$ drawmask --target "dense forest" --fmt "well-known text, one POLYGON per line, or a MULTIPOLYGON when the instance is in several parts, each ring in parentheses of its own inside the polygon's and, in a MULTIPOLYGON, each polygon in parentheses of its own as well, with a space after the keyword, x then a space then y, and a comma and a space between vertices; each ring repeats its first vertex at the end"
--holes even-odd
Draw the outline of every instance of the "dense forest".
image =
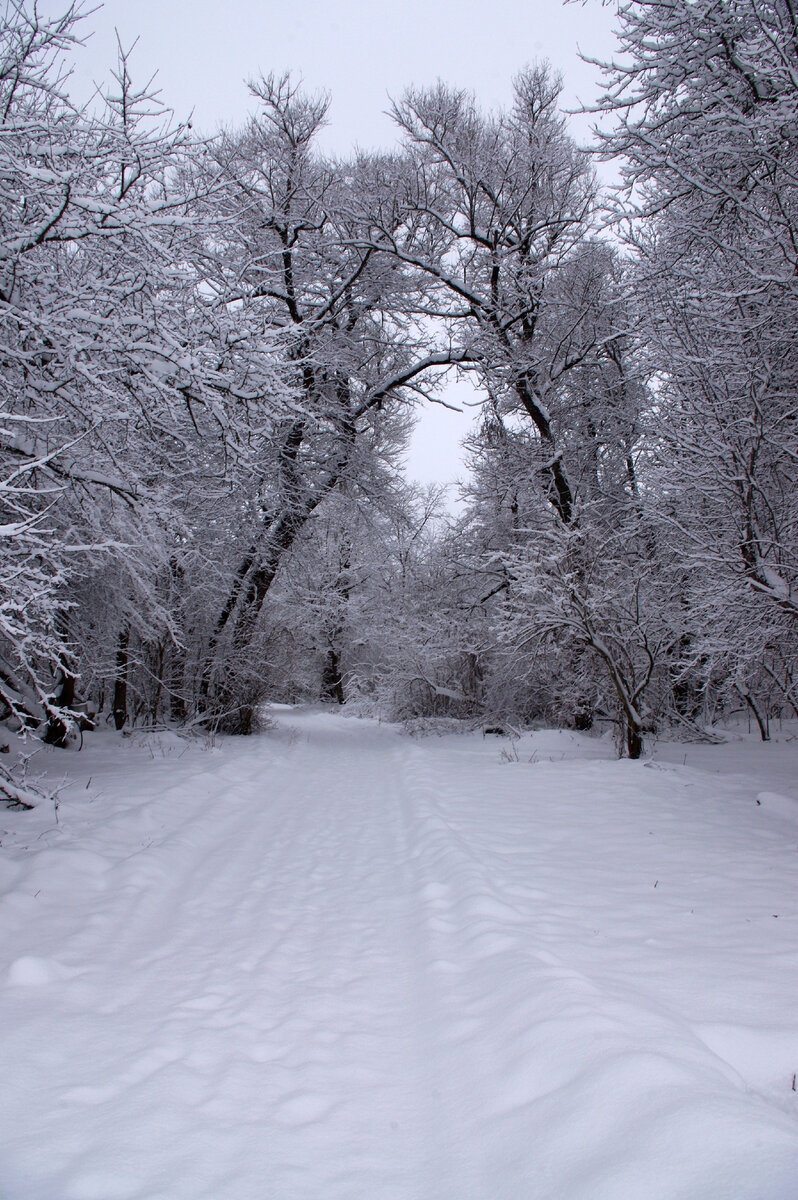
MULTIPOLYGON (((638 758, 646 736, 670 729, 698 738, 732 710, 747 710, 767 740, 770 719, 798 714, 798 11, 790 0, 636 0, 618 5, 616 60, 603 66, 594 145, 582 150, 569 135, 557 74, 544 64, 519 74, 508 111, 486 114, 472 95, 441 85, 396 99, 397 150, 329 161, 316 146, 328 101, 279 76, 251 82, 252 117, 241 127, 204 140, 137 88, 123 53, 103 104, 74 105, 64 67, 84 36, 80 7, 44 20, 23 0, 7 0, 0 38, 0 717, 8 732, 66 748, 94 723, 250 732, 264 700, 325 700, 399 720, 436 717, 487 724, 545 722, 584 730, 615 723, 620 752, 638 758), (418 405, 442 400, 452 377, 467 375, 484 403, 467 448, 470 476, 459 515, 448 514, 440 493, 407 485, 402 458, 418 405), (620 183, 600 189, 594 162, 612 161, 620 183)), ((31 795, 20 767, 0 768, 2 794, 20 804, 31 795)))

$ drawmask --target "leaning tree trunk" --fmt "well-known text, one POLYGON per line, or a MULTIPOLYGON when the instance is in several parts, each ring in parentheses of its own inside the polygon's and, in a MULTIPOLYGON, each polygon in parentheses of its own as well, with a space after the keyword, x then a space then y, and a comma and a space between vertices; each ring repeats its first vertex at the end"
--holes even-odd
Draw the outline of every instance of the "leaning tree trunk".
POLYGON ((267 537, 263 539, 262 549, 255 544, 247 554, 238 570, 210 640, 200 688, 200 701, 203 711, 212 719, 214 727, 221 732, 246 735, 252 731, 258 700, 250 653, 261 611, 282 560, 322 499, 331 491, 337 479, 331 477, 330 484, 298 507, 284 510, 272 523, 267 537), (219 663, 219 646, 229 626, 230 650, 223 664, 219 663), (222 679, 218 677, 220 664, 222 679))
POLYGON ((745 684, 739 683, 735 683, 736 689, 743 699, 753 715, 758 726, 762 743, 770 741, 770 736, 767 718, 762 715, 754 698, 745 684))
POLYGON ((590 630, 589 635, 589 644, 603 661, 617 694, 621 716, 621 728, 624 748, 629 759, 639 759, 643 752, 643 721, 636 702, 650 678, 653 667, 653 659, 643 681, 634 692, 628 684, 623 672, 607 645, 590 630))

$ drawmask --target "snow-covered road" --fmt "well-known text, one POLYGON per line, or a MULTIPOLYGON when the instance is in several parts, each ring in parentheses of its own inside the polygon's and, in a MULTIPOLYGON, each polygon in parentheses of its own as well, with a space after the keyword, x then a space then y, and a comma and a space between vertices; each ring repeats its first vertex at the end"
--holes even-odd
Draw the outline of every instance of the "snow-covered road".
POLYGON ((99 736, 70 766, 59 812, 0 813, 0 1046, 0 1197, 4 1200, 782 1200, 798 1197, 798 971, 798 807, 793 792, 679 765, 615 763, 607 744, 569 734, 529 735, 518 748, 519 761, 502 761, 498 742, 473 736, 412 740, 389 727, 319 711, 281 711, 277 731, 205 751, 170 737, 129 740, 99 736))

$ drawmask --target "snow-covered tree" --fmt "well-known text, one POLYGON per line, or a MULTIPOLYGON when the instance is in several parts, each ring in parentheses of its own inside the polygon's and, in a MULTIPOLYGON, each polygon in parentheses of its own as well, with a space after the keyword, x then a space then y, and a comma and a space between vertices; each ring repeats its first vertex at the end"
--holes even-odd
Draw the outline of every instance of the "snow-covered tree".
POLYGON ((385 229, 384 239, 403 261, 426 274, 432 289, 424 311, 443 326, 446 335, 460 350, 463 367, 471 372, 488 395, 505 410, 521 413, 534 432, 539 472, 545 494, 564 524, 573 518, 574 494, 561 446, 563 423, 557 403, 566 376, 595 349, 596 335, 571 286, 580 248, 589 236, 596 203, 596 183, 586 159, 567 136, 557 105, 561 84, 546 67, 525 72, 515 80, 513 110, 490 117, 480 112, 472 96, 441 86, 425 91, 410 91, 394 109, 395 118, 405 135, 410 165, 404 199, 406 217, 396 235, 385 229))
POLYGON ((0 712, 15 728, 41 727, 48 740, 63 743, 74 719, 78 675, 119 672, 118 723, 125 718, 121 698, 129 675, 131 638, 143 644, 179 636, 164 601, 163 578, 169 574, 214 494, 228 493, 264 432, 257 400, 286 393, 275 370, 275 345, 260 338, 257 373, 228 314, 211 310, 192 263, 201 218, 197 196, 183 186, 180 169, 189 145, 185 129, 174 129, 152 96, 135 90, 123 52, 106 97, 91 109, 77 109, 65 92, 64 55, 79 46, 80 12, 73 6, 62 17, 43 20, 35 8, 10 0, 0 32, 0 498, 4 550, 0 584, 0 712), (94 662, 82 661, 94 643, 94 662), (197 496, 206 508, 197 517, 197 496))
POLYGON ((182 134, 151 122, 151 100, 132 89, 124 55, 104 109, 95 116, 74 108, 63 91, 61 56, 77 42, 80 13, 74 6, 61 17, 42 21, 36 10, 10 0, 0 31, 0 308, 0 444, 4 538, 0 694, 6 715, 25 725, 47 716, 56 723, 67 718, 73 692, 74 661, 66 628, 70 583, 98 555, 125 541, 140 482, 125 449, 154 409, 162 410, 163 376, 176 348, 163 331, 162 309, 182 285, 164 246, 181 226, 183 209, 165 190, 165 170, 182 144, 182 134))
POLYGON ((722 669, 749 705, 757 683, 770 691, 774 674, 781 682, 783 702, 791 702, 798 590, 796 393, 797 365, 794 342, 797 312, 798 160, 791 132, 798 116, 796 14, 788 0, 643 0, 619 6, 619 59, 606 67, 607 89, 597 108, 613 118, 600 133, 604 154, 618 156, 624 184, 618 195, 616 215, 636 256, 635 287, 651 369, 658 376, 659 488, 683 559, 695 576, 685 589, 698 600, 688 656, 707 673, 722 669))
POLYGON ((395 416, 415 393, 428 389, 448 354, 428 350, 428 335, 415 317, 417 281, 370 236, 375 213, 392 227, 402 220, 394 198, 395 176, 391 159, 362 157, 349 164, 328 164, 316 151, 313 143, 326 115, 327 99, 303 96, 288 78, 266 78, 251 86, 260 110, 242 133, 227 135, 214 147, 203 169, 224 185, 211 204, 227 221, 208 245, 204 259, 204 288, 224 307, 236 306, 238 319, 253 328, 270 330, 277 338, 289 363, 293 402, 275 428, 269 455, 258 465, 248 544, 237 565, 211 635, 203 685, 207 707, 227 729, 247 729, 260 683, 247 669, 250 647, 267 594, 284 559, 312 515, 339 486, 354 487, 373 470, 373 461, 395 442, 395 416))

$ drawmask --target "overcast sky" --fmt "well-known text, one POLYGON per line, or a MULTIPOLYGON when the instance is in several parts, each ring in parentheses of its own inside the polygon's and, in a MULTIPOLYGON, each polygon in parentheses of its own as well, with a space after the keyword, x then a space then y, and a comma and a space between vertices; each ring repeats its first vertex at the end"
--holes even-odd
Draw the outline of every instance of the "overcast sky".
MULTIPOLYGON (((355 145, 368 149, 388 148, 395 140, 392 124, 385 114, 389 96, 398 97, 407 86, 431 84, 437 79, 472 90, 486 109, 509 103, 512 76, 527 64, 545 58, 563 75, 566 106, 596 99, 599 72, 579 59, 579 51, 598 58, 612 57, 615 4, 592 0, 568 4, 560 0, 396 0, 391 4, 358 0, 207 0, 108 0, 84 21, 83 31, 91 36, 75 61, 75 90, 86 93, 93 81, 101 85, 115 59, 116 31, 126 48, 140 38, 130 61, 135 81, 144 82, 156 72, 162 99, 183 120, 192 112, 194 127, 205 133, 242 122, 252 105, 245 80, 273 71, 291 70, 311 90, 327 90, 333 102, 321 145, 330 152, 345 154, 355 145)), ((421 420, 410 452, 409 473, 420 480, 445 480, 461 473, 458 446, 474 410, 461 417, 436 408, 421 420)), ((589 123, 583 118, 573 122, 574 137, 588 138, 589 123)), ((54 14, 65 7, 54 0, 40 0, 40 12, 54 14)))

